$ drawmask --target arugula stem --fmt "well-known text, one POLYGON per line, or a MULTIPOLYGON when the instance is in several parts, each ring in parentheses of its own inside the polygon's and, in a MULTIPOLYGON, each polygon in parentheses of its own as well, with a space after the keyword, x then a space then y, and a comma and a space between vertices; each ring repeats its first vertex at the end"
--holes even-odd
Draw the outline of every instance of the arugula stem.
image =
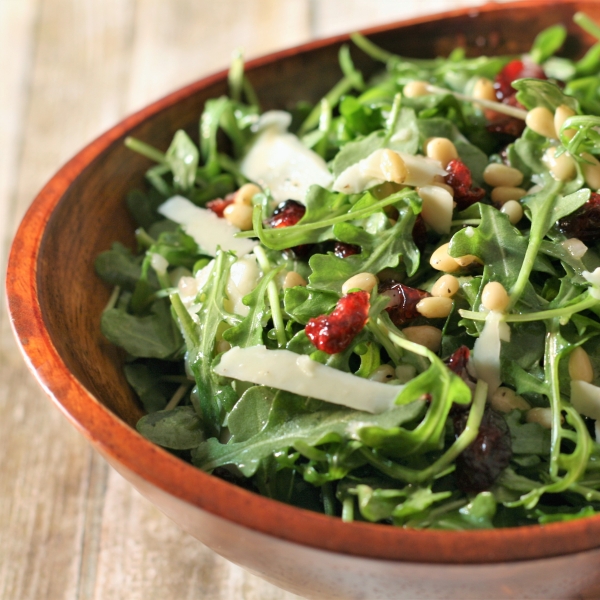
POLYGON ((169 297, 174 310, 180 322, 182 330, 188 344, 188 349, 197 349, 201 343, 193 320, 184 305, 178 293, 174 291, 169 297))
POLYGON ((335 499, 331 482, 326 482, 321 486, 323 501, 323 505, 325 514, 332 516, 336 516, 335 503, 335 499))
POLYGON ((580 494, 589 502, 593 501, 600 502, 600 492, 596 490, 590 488, 584 485, 580 484, 572 483, 568 489, 580 494))
POLYGON ((387 131, 384 139, 386 147, 388 143, 394 132, 398 120, 400 115, 401 103, 402 96, 398 92, 394 97, 391 111, 389 116, 386 122, 386 127, 387 131))
POLYGON ((158 163, 164 164, 166 161, 166 155, 155 148, 133 137, 130 136, 124 139, 124 143, 126 147, 158 163))
MULTIPOLYGON (((566 307, 528 313, 514 314, 508 314, 503 317, 503 322, 527 322, 552 319, 556 318, 563 319, 567 319, 574 314, 580 312, 598 305, 599 301, 591 296, 589 294, 585 299, 575 304, 566 307)), ((465 318, 476 321, 485 321, 488 313, 484 312, 472 311, 460 309, 459 314, 465 318)))
MULTIPOLYGON (((281 309, 279 295, 276 282, 272 280, 267 287, 267 293, 271 310, 272 317, 275 328, 277 341, 280 348, 285 348, 287 344, 287 336, 285 330, 285 326, 281 309)), ((254 253, 264 274, 265 275, 271 271, 272 267, 268 258, 263 248, 259 245, 254 247, 254 253)))
POLYGON ((343 522, 354 522, 354 507, 355 503, 353 497, 349 496, 349 497, 345 498, 342 504, 342 513, 341 517, 343 522))
POLYGON ((169 401, 166 406, 164 410, 171 410, 178 406, 179 403, 183 398, 188 389, 190 388, 191 384, 190 382, 186 382, 181 384, 169 401))
POLYGON ((600 41, 600 26, 584 13, 582 12, 577 12, 573 17, 573 21, 578 25, 585 31, 600 41))
MULTIPOLYGON (((356 77, 349 76, 345 76, 323 97, 332 107, 338 104, 341 97, 355 87, 356 87, 356 77)), ((301 136, 318 125, 321 112, 321 105, 317 104, 309 114, 298 130, 298 136, 301 136)))
POLYGON ((560 394, 559 371, 558 367, 559 361, 558 340, 559 322, 554 319, 549 322, 548 333, 546 337, 544 361, 544 365, 546 372, 546 377, 550 392, 548 396, 552 412, 551 446, 550 457, 550 475, 554 477, 558 476, 558 462, 560 453, 561 431, 561 405, 560 394))
POLYGON ((350 37, 353 43, 357 46, 364 52, 372 58, 381 62, 386 63, 391 59, 395 59, 399 57, 381 48, 359 33, 353 33, 350 37))
POLYGON ((526 287, 529 282, 531 273, 545 235, 554 205, 554 199, 563 187, 563 183, 558 181, 553 183, 550 189, 543 208, 540 209, 540 213, 533 220, 531 227, 527 249, 517 279, 509 293, 510 297, 509 310, 515 306, 524 292, 526 287))
POLYGON ((116 304, 118 300, 120 293, 121 289, 120 286, 115 286, 104 309, 103 308, 103 312, 105 312, 113 308, 116 304))

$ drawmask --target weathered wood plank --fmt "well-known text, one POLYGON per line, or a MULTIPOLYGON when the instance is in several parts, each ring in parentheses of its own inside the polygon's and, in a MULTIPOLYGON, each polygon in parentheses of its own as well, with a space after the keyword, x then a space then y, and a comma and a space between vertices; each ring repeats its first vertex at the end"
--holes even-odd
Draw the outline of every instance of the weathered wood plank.
POLYGON ((310 26, 308 0, 254 0, 242 2, 238 0, 221 0, 217 2, 205 0, 178 0, 166 3, 159 0, 139 0, 137 4, 132 65, 128 89, 127 110, 138 109, 168 92, 208 74, 228 67, 234 50, 241 48, 248 59, 282 48, 302 43, 310 39, 310 26))

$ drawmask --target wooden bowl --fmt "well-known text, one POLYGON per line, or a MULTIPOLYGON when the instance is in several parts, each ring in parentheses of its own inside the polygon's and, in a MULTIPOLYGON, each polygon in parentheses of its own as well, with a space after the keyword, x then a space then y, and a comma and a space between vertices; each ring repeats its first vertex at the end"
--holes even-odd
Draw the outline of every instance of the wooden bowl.
MULTIPOLYGON (((184 88, 128 118, 86 147, 57 173, 36 198, 20 226, 11 251, 7 280, 7 294, 14 330, 31 371, 58 407, 124 477, 178 524, 221 555, 281 587, 311 598, 572 598, 587 593, 600 583, 600 516, 564 523, 486 531, 418 531, 364 523, 344 523, 338 519, 298 509, 254 494, 198 470, 137 435, 134 425, 142 411, 121 373, 121 353, 104 339, 99 330, 100 315, 110 292, 94 273, 95 256, 116 240, 132 246, 134 226, 125 208, 124 197, 131 188, 141 185, 148 161, 123 147, 124 136, 131 135, 165 149, 176 129, 187 128, 194 136, 204 101, 227 92, 225 71, 184 88)), ((470 53, 519 53, 527 50, 536 32, 560 21, 570 32, 564 51, 577 57, 594 41, 572 24, 572 14, 580 9, 599 21, 600 4, 592 1, 541 2, 485 6, 387 26, 367 32, 377 44, 403 55, 421 57, 447 55, 456 45, 464 45, 470 53)), ((266 108, 285 107, 300 99, 316 101, 339 77, 337 52, 347 35, 285 51, 248 63, 248 74, 266 108)), ((381 67, 355 51, 356 65, 368 74, 381 67)))

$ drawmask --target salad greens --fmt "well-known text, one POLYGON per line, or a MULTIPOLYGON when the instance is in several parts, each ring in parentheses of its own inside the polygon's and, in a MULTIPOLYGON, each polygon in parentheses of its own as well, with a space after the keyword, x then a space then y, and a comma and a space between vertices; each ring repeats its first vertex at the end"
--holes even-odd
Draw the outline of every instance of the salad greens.
MULTIPOLYGON (((115 289, 100 321, 104 336, 126 351, 125 376, 148 413, 137 423, 140 434, 204 470, 272 498, 342 518, 419 528, 472 529, 555 522, 593 515, 600 510, 600 194, 600 41, 578 60, 556 56, 566 38, 566 29, 560 24, 538 33, 527 56, 469 57, 459 47, 447 58, 412 59, 394 55, 355 33, 353 51, 364 52, 386 67, 369 82, 354 66, 349 46, 340 49, 341 79, 319 103, 263 113, 238 55, 229 74, 230 94, 205 103, 197 138, 179 130, 165 152, 130 137, 125 144, 156 163, 147 172, 148 189, 132 191, 126 202, 136 223, 137 254, 117 243, 96 259, 97 274, 115 289)), ((579 13, 575 22, 600 40, 600 27, 579 13)))

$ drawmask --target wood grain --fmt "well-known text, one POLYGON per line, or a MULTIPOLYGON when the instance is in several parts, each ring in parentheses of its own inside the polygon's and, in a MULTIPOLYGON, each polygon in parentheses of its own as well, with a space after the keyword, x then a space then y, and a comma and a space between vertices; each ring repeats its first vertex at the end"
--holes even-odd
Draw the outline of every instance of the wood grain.
MULTIPOLYGON (((0 88, 0 266, 3 273, 10 240, 31 199, 53 172, 78 149, 127 114, 185 83, 227 66, 233 49, 243 46, 248 58, 318 37, 415 15, 414 4, 385 0, 219 0, 170 0, 1 0, 0 5, 0 65, 3 79, 0 88)), ((182 532, 111 469, 49 403, 28 372, 15 346, 3 302, 0 306, 0 446, 3 485, 0 489, 0 598, 8 600, 205 599, 291 600, 297 596, 285 593, 229 563, 182 532)), ((466 4, 447 0, 424 0, 417 5, 420 13, 466 4)))

